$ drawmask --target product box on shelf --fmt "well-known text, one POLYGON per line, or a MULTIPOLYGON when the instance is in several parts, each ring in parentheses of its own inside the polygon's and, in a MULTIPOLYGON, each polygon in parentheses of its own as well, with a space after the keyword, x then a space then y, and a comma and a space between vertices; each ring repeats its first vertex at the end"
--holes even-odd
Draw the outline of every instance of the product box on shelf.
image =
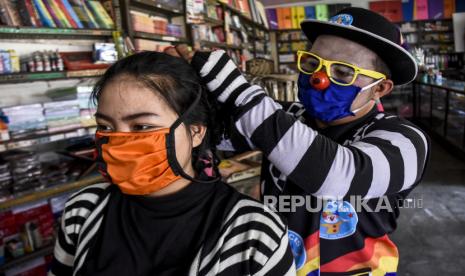
POLYGON ((19 257, 25 254, 33 252, 46 246, 51 244, 53 240, 53 225, 54 221, 50 206, 47 201, 41 201, 36 203, 26 205, 14 208, 11 210, 0 212, 0 253, 4 252, 0 257, 0 263, 19 257))

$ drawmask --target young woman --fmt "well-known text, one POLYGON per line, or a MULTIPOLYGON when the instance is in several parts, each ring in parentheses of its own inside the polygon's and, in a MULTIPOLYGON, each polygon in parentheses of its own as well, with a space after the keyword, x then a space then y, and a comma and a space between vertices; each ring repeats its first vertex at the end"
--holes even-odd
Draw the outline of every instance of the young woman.
POLYGON ((100 170, 109 182, 89 186, 71 196, 66 204, 55 248, 51 275, 273 275, 295 275, 292 252, 288 244, 287 227, 275 213, 266 210, 263 205, 237 192, 227 185, 218 180, 217 162, 210 151, 218 141, 219 132, 213 127, 215 112, 208 102, 206 93, 200 85, 199 77, 187 62, 179 58, 156 52, 144 52, 123 59, 110 67, 95 86, 94 95, 98 107, 96 115, 98 129, 96 134, 97 160, 100 170))

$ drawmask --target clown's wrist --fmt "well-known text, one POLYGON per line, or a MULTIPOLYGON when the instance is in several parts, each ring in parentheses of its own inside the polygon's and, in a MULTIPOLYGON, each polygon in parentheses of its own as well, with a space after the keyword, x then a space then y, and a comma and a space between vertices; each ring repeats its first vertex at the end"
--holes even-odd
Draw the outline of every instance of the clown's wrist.
POLYGON ((249 93, 256 92, 263 89, 257 86, 252 86, 245 78, 230 57, 226 53, 224 50, 218 50, 211 52, 196 52, 192 60, 191 64, 197 71, 210 92, 214 93, 219 102, 226 103, 224 102, 235 103, 235 105, 240 105, 249 93))

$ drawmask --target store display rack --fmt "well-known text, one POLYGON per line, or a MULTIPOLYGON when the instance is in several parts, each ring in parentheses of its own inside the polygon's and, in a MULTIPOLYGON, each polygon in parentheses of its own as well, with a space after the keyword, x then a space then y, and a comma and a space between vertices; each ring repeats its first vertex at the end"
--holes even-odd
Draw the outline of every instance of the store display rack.
POLYGON ((189 38, 185 36, 184 37, 180 37, 169 35, 136 31, 134 30, 130 12, 132 10, 153 15, 160 15, 167 18, 169 23, 173 23, 174 18, 178 21, 182 18, 183 25, 186 26, 184 11, 184 9, 179 9, 167 6, 167 5, 152 0, 121 0, 121 10, 122 28, 124 31, 134 43, 134 39, 143 39, 161 42, 166 42, 174 44, 185 43, 189 43, 189 38))
POLYGON ((54 248, 53 244, 45 247, 30 253, 28 253, 20 257, 11 260, 4 264, 0 266, 0 275, 3 275, 4 272, 9 269, 26 262, 37 258, 49 255, 53 253, 54 248))
POLYGON ((244 44, 240 45, 220 44, 214 47, 219 48, 237 50, 243 50, 247 49, 252 55, 252 57, 256 58, 265 55, 271 57, 270 44, 269 46, 270 41, 269 34, 270 32, 268 28, 262 24, 255 21, 247 15, 243 13, 237 8, 229 5, 221 1, 214 1, 214 4, 219 5, 223 11, 223 15, 226 12, 230 13, 231 16, 238 16, 241 26, 241 28, 232 25, 226 26, 222 20, 218 20, 214 19, 213 21, 209 18, 205 18, 205 21, 212 24, 214 26, 222 26, 226 35, 227 30, 231 32, 235 32, 246 35, 248 39, 248 45, 244 44), (264 50, 260 50, 257 44, 260 43, 265 43, 264 50), (260 36, 259 32, 263 32, 267 35, 260 36))
MULTIPOLYGON (((168 6, 162 2, 158 3, 152 0, 113 0, 115 29, 73 29, 22 27, 14 27, 0 26, 0 41, 7 39, 12 40, 35 41, 49 40, 52 44, 54 40, 69 41, 73 43, 77 40, 87 40, 99 42, 104 41, 113 41, 114 32, 118 31, 127 36, 133 43, 135 39, 143 39, 173 44, 184 43, 194 45, 190 30, 190 25, 186 22, 185 7, 185 0, 182 8, 178 9, 168 6), (184 35, 180 37, 176 36, 134 31, 131 25, 131 16, 128 12, 132 9, 139 11, 146 11, 150 14, 163 16, 168 18, 168 22, 182 25, 184 35)), ((257 23, 239 10, 220 1, 216 1, 216 5, 220 5, 225 10, 239 17, 241 28, 233 26, 225 26, 225 20, 205 17, 205 21, 214 26, 221 26, 224 30, 228 27, 230 31, 244 33, 249 37, 249 44, 233 45, 225 43, 217 43, 209 41, 201 41, 200 43, 212 48, 221 48, 237 52, 250 51, 253 57, 270 54, 269 38, 270 32, 264 25, 257 23)), ((94 127, 83 127, 64 131, 50 133, 46 132, 22 138, 18 138, 0 142, 0 152, 18 149, 36 152, 53 151, 63 151, 71 144, 83 144, 82 140, 90 140, 94 127)), ((39 190, 29 190, 0 202, 0 213, 19 206, 26 206, 32 203, 50 199, 75 191, 85 186, 103 181, 103 177, 94 175, 63 184, 58 184, 39 190)), ((64 71, 4 74, 0 75, 0 85, 11 84, 20 84, 39 81, 55 81, 59 80, 93 78, 100 76, 104 73, 106 69, 96 70, 64 71)), ((31 260, 52 254, 54 246, 48 246, 14 259, 0 266, 0 275, 9 269, 31 260)))
POLYGON ((188 43, 188 41, 186 38, 182 37, 178 37, 167 35, 157 34, 142 32, 134 32, 133 35, 134 38, 140 38, 158 41, 161 41, 173 43, 188 43))
POLYGON ((162 3, 157 3, 152 0, 131 0, 131 5, 143 8, 162 13, 174 16, 183 16, 185 12, 181 9, 176 9, 168 6, 162 3))
POLYGON ((230 11, 236 15, 238 15, 241 21, 258 29, 261 30, 265 31, 269 31, 265 26, 255 21, 249 17, 243 14, 240 10, 225 3, 221 1, 217 1, 217 3, 221 5, 223 8, 230 11))
POLYGON ((11 139, 3 141, 0 141, 0 152, 3 152, 11 150, 21 149, 28 148, 36 146, 60 141, 68 139, 75 138, 84 137, 92 135, 95 131, 96 127, 94 126, 89 126, 87 127, 82 127, 70 129, 62 131, 52 132, 48 132, 44 130, 44 133, 31 135, 21 138, 11 139))
MULTIPOLYGON (((277 40, 276 47, 277 57, 276 61, 278 65, 277 68, 280 73, 297 73, 296 58, 296 51, 292 46, 293 43, 306 43, 306 49, 310 49, 311 43, 304 36, 304 35, 300 29, 280 29, 273 32, 276 37, 276 42, 277 40), (293 61, 281 61, 281 55, 293 55, 293 61), (279 49, 284 45, 282 44, 288 45, 287 50, 283 50, 279 49), (286 36, 292 36, 292 38, 282 38, 286 36)), ((303 49, 300 46, 299 49, 303 49)))
POLYGON ((224 21, 223 20, 212 18, 206 17, 204 18, 206 22, 213 26, 220 26, 224 25, 224 21))
MULTIPOLYGON (((0 202, 0 212, 19 206, 47 199, 67 193, 70 193, 83 187, 103 181, 103 177, 99 175, 100 176, 92 176, 64 184, 54 186, 38 191, 30 191, 26 193, 15 196, 15 198, 10 199, 0 202)), ((4 273, 7 270, 21 264, 34 259, 52 254, 54 246, 52 244, 42 248, 13 259, 8 261, 0 266, 0 274, 4 273)))
POLYGON ((413 84, 413 103, 414 119, 416 123, 431 134, 438 141, 454 152, 465 160, 465 82, 448 80, 438 83, 431 81, 416 80, 413 84))
POLYGON ((109 29, 75 29, 53 28, 21 27, 23 26, 18 27, 0 26, 0 34, 2 39, 10 38, 15 39, 42 39, 46 38, 69 39, 98 38, 108 38, 112 36, 113 30, 109 29))
POLYGON ((46 81, 57 80, 70 79, 89 78, 102 76, 106 69, 95 69, 93 70, 66 71, 52 72, 44 72, 24 73, 4 74, 0 74, 0 84, 15 83, 29 82, 40 81, 46 81))
POLYGON ((215 48, 223 48, 228 49, 239 50, 244 49, 244 47, 232 45, 226 44, 227 43, 214 42, 202 40, 201 42, 200 40, 200 44, 206 46, 206 47, 215 48))
MULTIPOLYGON (((421 20, 398 22, 396 23, 400 28, 406 42, 411 45, 416 47, 429 46, 435 45, 438 46, 450 46, 454 43, 453 36, 453 25, 451 19, 430 19, 426 20, 421 20), (425 39, 425 37, 430 35, 435 36, 435 39, 425 39), (440 29, 433 29, 438 28, 440 29)), ((433 48, 429 48, 428 51, 433 52, 437 52, 441 49, 433 48)))
POLYGON ((84 179, 71 182, 50 187, 42 190, 36 191, 30 191, 24 194, 15 197, 11 199, 0 202, 0 211, 25 204, 42 200, 46 199, 76 190, 83 187, 103 181, 103 177, 99 175, 85 178, 84 179))

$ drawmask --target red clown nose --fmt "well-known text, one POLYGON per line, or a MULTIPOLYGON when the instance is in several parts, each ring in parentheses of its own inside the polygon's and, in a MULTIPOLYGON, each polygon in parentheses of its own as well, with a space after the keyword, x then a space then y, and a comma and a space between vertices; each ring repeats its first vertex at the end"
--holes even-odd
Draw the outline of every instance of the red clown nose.
POLYGON ((309 81, 310 81, 310 83, 315 89, 319 90, 323 90, 329 87, 330 85, 330 81, 326 73, 322 71, 320 71, 313 73, 313 74, 309 81))

